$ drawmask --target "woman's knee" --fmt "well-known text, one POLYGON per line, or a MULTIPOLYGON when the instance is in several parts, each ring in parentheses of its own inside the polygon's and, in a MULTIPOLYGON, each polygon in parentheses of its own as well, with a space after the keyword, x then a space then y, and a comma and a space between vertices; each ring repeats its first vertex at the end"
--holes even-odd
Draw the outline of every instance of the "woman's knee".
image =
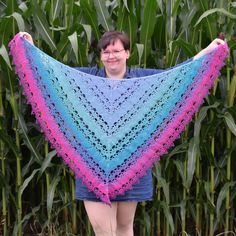
POLYGON ((116 221, 112 219, 110 219, 101 215, 100 217, 89 217, 90 221, 91 224, 93 229, 96 236, 116 236, 116 232, 117 228, 116 221))
POLYGON ((117 236, 122 235, 126 235, 128 236, 133 235, 133 225, 134 219, 137 203, 135 202, 120 202, 122 203, 118 203, 117 212, 117 236))
POLYGON ((116 236, 116 228, 117 230, 116 218, 117 206, 115 203, 110 206, 103 204, 105 203, 98 202, 84 201, 85 208, 91 224, 96 236, 116 236))
POLYGON ((110 226, 108 222, 108 224, 104 224, 103 222, 91 222, 92 226, 93 229, 96 236, 116 236, 116 231, 117 229, 115 225, 114 224, 110 224, 110 226))
POLYGON ((130 233, 134 232, 133 231, 133 219, 129 219, 126 221, 118 221, 117 224, 117 235, 131 235, 130 233), (124 234, 125 233, 127 234, 124 234))

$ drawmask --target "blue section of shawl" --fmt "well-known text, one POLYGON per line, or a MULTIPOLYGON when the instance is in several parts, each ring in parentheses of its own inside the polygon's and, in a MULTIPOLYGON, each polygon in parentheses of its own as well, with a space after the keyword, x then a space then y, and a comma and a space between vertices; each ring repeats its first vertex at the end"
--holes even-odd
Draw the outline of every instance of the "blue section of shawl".
MULTIPOLYGON (((48 66, 49 60, 43 64, 41 59, 36 56, 39 52, 34 56, 34 50, 32 59, 35 60, 35 64, 39 65, 38 74, 44 79, 38 83, 43 93, 46 101, 49 93, 50 99, 55 105, 55 110, 60 112, 67 127, 64 131, 68 137, 73 134, 76 138, 100 166, 108 172, 114 169, 133 153, 136 151, 138 146, 149 138, 151 133, 155 132, 157 127, 175 106, 176 102, 180 100, 181 96, 192 82, 192 78, 197 74, 199 69, 202 65, 203 56, 200 60, 192 61, 192 71, 189 71, 185 81, 178 88, 178 93, 174 92, 170 98, 165 101, 164 106, 158 106, 154 109, 160 116, 154 116, 151 123, 142 123, 142 132, 131 136, 131 141, 126 148, 119 148, 116 155, 117 149, 112 150, 112 146, 118 143, 116 142, 123 137, 126 131, 131 129, 133 124, 137 124, 140 119, 139 115, 133 116, 131 121, 127 122, 125 127, 111 135, 112 125, 120 120, 120 116, 125 115, 131 111, 136 103, 139 103, 135 99, 140 98, 134 94, 140 94, 143 90, 152 91, 152 84, 160 88, 160 94, 155 96, 153 100, 149 97, 149 101, 139 108, 140 114, 146 114, 150 113, 150 108, 155 106, 156 100, 163 100, 163 92, 170 92, 169 87, 174 83, 173 79, 177 79, 179 74, 187 65, 180 66, 173 71, 166 71, 160 74, 142 78, 142 88, 139 84, 139 78, 130 79, 128 84, 118 80, 112 80, 110 84, 103 81, 108 79, 95 77, 78 71, 69 67, 61 66, 56 60, 50 60, 50 65, 51 71, 45 70, 45 65, 48 66), (66 107, 70 103, 73 105, 87 125, 95 134, 101 140, 103 145, 107 147, 108 153, 99 151, 96 145, 95 146, 77 126, 71 115, 72 111, 72 107, 66 107), (96 121, 89 116, 84 106, 84 101, 81 102, 73 91, 75 86, 79 86, 84 93, 86 93, 86 98, 97 101, 96 111, 100 114, 107 123, 109 128, 96 124, 96 121), (121 90, 125 93, 129 86, 137 89, 130 98, 129 102, 123 102, 122 106, 115 105, 117 117, 112 114, 114 112, 111 108, 119 98, 121 90), (103 103, 98 98, 92 90, 91 93, 89 89, 95 87, 102 88, 102 92, 104 96, 108 101, 103 103), (59 92, 54 88, 59 88, 61 85, 67 96, 61 98, 59 92), (51 77, 58 77, 58 85, 53 83, 51 77), (106 158, 112 158, 115 156, 117 157, 111 162, 106 162, 106 158), (172 79, 161 81, 168 76, 172 79), (62 70, 65 71, 65 67, 67 71, 65 75, 62 74, 62 70), (46 91, 42 88, 46 85, 46 91)), ((54 114, 57 123, 61 123, 60 117, 54 114)), ((77 145, 77 142, 72 142, 73 147, 77 145)))

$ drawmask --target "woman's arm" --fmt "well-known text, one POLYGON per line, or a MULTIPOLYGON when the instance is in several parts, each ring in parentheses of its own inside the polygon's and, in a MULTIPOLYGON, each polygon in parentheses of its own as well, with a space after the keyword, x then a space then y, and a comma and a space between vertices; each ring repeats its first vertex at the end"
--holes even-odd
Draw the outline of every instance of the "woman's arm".
MULTIPOLYGON (((193 60, 197 59, 202 56, 206 54, 211 52, 212 51, 218 46, 221 44, 226 44, 224 43, 226 42, 221 39, 217 38, 213 40, 207 47, 202 50, 197 54, 193 57, 193 60)), ((34 44, 32 36, 29 33, 25 32, 19 32, 20 34, 21 35, 27 40, 31 43, 34 44)), ((162 71, 158 71, 156 72, 160 72, 162 71)))
POLYGON ((221 43, 222 45, 225 44, 225 43, 226 42, 221 39, 217 38, 213 40, 207 47, 202 50, 197 54, 193 57, 193 60, 197 59, 202 56, 209 53, 219 46, 221 43))

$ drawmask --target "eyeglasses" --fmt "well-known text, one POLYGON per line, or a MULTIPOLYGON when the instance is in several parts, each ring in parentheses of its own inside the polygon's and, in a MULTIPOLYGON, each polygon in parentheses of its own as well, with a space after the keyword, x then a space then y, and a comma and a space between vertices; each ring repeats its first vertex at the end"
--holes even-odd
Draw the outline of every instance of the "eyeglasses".
POLYGON ((109 57, 111 53, 115 58, 116 56, 116 58, 120 56, 122 51, 126 50, 124 49, 120 49, 122 50, 116 50, 109 52, 111 51, 102 51, 101 53, 103 58, 105 58, 105 59, 109 57))

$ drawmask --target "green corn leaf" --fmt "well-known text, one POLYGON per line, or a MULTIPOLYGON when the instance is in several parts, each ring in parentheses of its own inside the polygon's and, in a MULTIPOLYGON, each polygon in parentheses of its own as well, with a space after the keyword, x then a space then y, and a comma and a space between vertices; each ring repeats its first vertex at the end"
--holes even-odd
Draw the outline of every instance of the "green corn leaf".
POLYGON ((163 202, 162 200, 161 205, 163 209, 166 220, 169 225, 171 229, 172 235, 174 232, 174 223, 173 218, 170 211, 169 206, 165 203, 167 202, 163 202))
POLYGON ((179 10, 181 0, 177 0, 173 2, 175 3, 174 4, 172 10, 172 17, 178 15, 178 8, 179 10))
POLYGON ((35 159, 33 155, 31 155, 29 160, 28 158, 26 165, 22 168, 21 176, 24 178, 31 170, 31 167, 35 161, 35 159))
POLYGON ((27 126, 23 118, 22 114, 19 113, 18 117, 19 121, 19 124, 21 129, 20 131, 22 132, 24 139, 25 143, 36 159, 35 160, 39 163, 41 163, 42 158, 43 159, 41 155, 40 154, 37 149, 32 142, 32 141, 28 135, 27 132, 28 134, 27 126))
POLYGON ((42 207, 39 206, 35 206, 37 207, 32 208, 30 213, 26 214, 22 220, 21 224, 22 223, 25 223, 23 222, 29 223, 27 221, 32 217, 36 215, 40 209, 42 207))
MULTIPOLYGON (((211 187, 211 183, 209 182, 204 182, 204 187, 205 193, 207 197, 208 202, 212 204, 211 200, 210 191, 211 187)), ((216 206, 213 205, 210 207, 214 208, 216 206)))
POLYGON ((170 0, 172 1, 168 1, 166 5, 166 38, 167 42, 166 43, 170 41, 173 41, 176 35, 176 19, 177 15, 175 14, 176 12, 175 8, 179 6, 176 4, 178 0, 170 0))
POLYGON ((89 45, 91 45, 92 37, 92 31, 91 26, 86 24, 82 24, 83 27, 86 33, 87 39, 89 43, 89 45))
MULTIPOLYGON (((0 187, 1 189, 4 188, 8 190, 10 190, 9 179, 5 174, 4 176, 1 170, 0 172, 0 187)), ((5 197, 7 197, 6 195, 5 197)))
POLYGON ((197 115, 197 119, 195 119, 194 128, 194 136, 195 138, 199 138, 199 136, 201 128, 201 124, 202 122, 205 118, 209 109, 216 108, 220 105, 218 102, 213 103, 215 104, 209 106, 205 106, 201 108, 197 115))
POLYGON ((144 217, 144 221, 147 234, 148 235, 150 235, 151 229, 151 220, 149 214, 145 211, 143 215, 144 217))
POLYGON ((220 13, 232 19, 236 19, 236 15, 231 13, 228 11, 222 8, 214 8, 209 10, 208 10, 203 13, 199 18, 195 25, 193 26, 195 27, 204 19, 211 15, 215 13, 220 13))
POLYGON ((217 199, 216 207, 216 211, 217 219, 221 218, 220 217, 220 213, 222 212, 220 212, 223 201, 226 197, 226 193, 228 192, 230 188, 234 187, 234 186, 236 182, 235 181, 233 182, 229 182, 224 184, 224 185, 220 191, 220 192, 217 199))
POLYGON ((10 62, 9 56, 7 51, 5 45, 2 45, 0 49, 0 54, 3 58, 6 63, 11 70, 12 70, 12 68, 10 62))
POLYGON ((186 209, 187 211, 186 206, 187 201, 186 200, 182 200, 180 204, 180 213, 182 222, 185 221, 186 215, 186 209))
POLYGON ((56 150, 52 150, 54 151, 49 152, 45 158, 44 159, 41 166, 40 171, 39 177, 41 177, 41 176, 45 171, 47 168, 51 166, 51 162, 52 158, 56 156, 57 153, 56 150))
POLYGON ((155 163, 153 173, 156 178, 158 175, 158 177, 161 176, 161 167, 160 162, 156 162, 158 163, 155 163))
POLYGON ((15 12, 9 16, 6 17, 9 17, 7 18, 12 17, 16 20, 19 31, 25 31, 25 26, 24 21, 22 15, 16 12, 15 12))
POLYGON ((169 182, 168 184, 164 178, 159 178, 158 180, 163 189, 163 190, 166 200, 167 203, 170 203, 170 197, 169 186, 169 182))
POLYGON ((196 164, 195 166, 197 156, 201 155, 200 154, 199 143, 200 142, 199 137, 200 132, 201 128, 201 124, 203 120, 206 116, 207 115, 207 111, 212 108, 216 108, 219 104, 220 103, 215 103, 214 105, 202 107, 199 112, 194 124, 194 137, 190 140, 188 152, 187 171, 187 179, 186 184, 187 188, 190 188, 195 170, 196 164))
POLYGON ((186 178, 184 172, 184 167, 183 162, 182 162, 179 160, 175 160, 173 161, 176 166, 177 169, 179 174, 180 174, 182 181, 183 186, 187 187, 186 178))
POLYGON ((127 11, 130 12, 128 5, 128 4, 127 0, 123 0, 123 3, 126 8, 127 11))
POLYGON ((236 76, 234 73, 234 77, 233 75, 230 85, 229 92, 229 105, 230 107, 233 106, 236 92, 236 76))
POLYGON ((20 186, 20 190, 19 190, 21 195, 22 195, 25 189, 33 178, 34 178, 35 174, 41 169, 39 168, 37 169, 35 169, 28 178, 25 179, 21 187, 20 186))
POLYGON ((118 11, 117 16, 118 17, 117 24, 117 30, 120 31, 126 32, 128 35, 130 40, 130 44, 131 52, 133 48, 133 44, 136 43, 137 33, 136 34, 137 28, 137 18, 134 14, 133 11, 134 13, 133 5, 130 6, 130 10, 129 12, 123 4, 118 11))
POLYGON ((147 59, 150 49, 150 40, 154 31, 156 21, 156 17, 157 1, 155 0, 147 0, 149 1, 145 1, 144 10, 143 23, 142 21, 140 36, 140 44, 141 42, 144 46, 144 67, 146 67, 146 63, 147 59))
POLYGON ((87 50, 86 46, 88 45, 84 45, 82 42, 82 39, 80 38, 78 38, 78 43, 79 51, 78 49, 79 58, 78 56, 79 60, 79 64, 78 65, 83 67, 84 66, 88 64, 88 60, 89 58, 87 54, 87 53, 86 49, 87 50))
MULTIPOLYGON (((156 44, 156 46, 159 50, 164 48, 166 44, 165 43, 165 20, 166 20, 164 15, 162 14, 158 14, 156 17, 156 23, 153 35, 153 39, 156 44)), ((164 49, 162 54, 157 54, 158 58, 160 58, 161 59, 164 55, 164 49)), ((165 64, 163 62, 162 68, 163 68, 165 64)))
POLYGON ((22 12, 26 13, 28 9, 28 7, 25 2, 21 2, 18 7, 20 7, 18 8, 22 10, 20 11, 24 11, 22 12))
POLYGON ((0 129, 0 138, 13 152, 16 157, 19 156, 19 152, 17 147, 13 138, 7 134, 4 130, 0 129))
POLYGON ((87 0, 83 0, 85 1, 80 1, 80 6, 83 11, 84 15, 84 16, 88 21, 88 22, 91 26, 95 35, 96 39, 99 40, 101 36, 101 34, 98 26, 98 22, 96 10, 89 4, 87 0))
POLYGON ((69 42, 68 35, 65 34, 65 36, 64 34, 60 41, 57 45, 57 47, 58 51, 62 58, 66 53, 68 51, 66 50, 67 48, 67 46, 69 42))
POLYGON ((52 50, 56 50, 57 48, 53 40, 51 32, 49 28, 50 28, 47 20, 44 14, 39 6, 35 0, 32 0, 32 7, 34 11, 33 17, 34 21, 34 24, 37 30, 41 35, 42 37, 45 41, 51 48, 52 50))
POLYGON ((196 164, 195 166, 196 160, 197 155, 199 155, 199 142, 194 138, 193 138, 190 140, 188 152, 187 169, 187 176, 186 187, 189 189, 191 185, 193 177, 195 170, 196 164))
POLYGON ((1 10, 3 7, 5 9, 7 6, 5 2, 4 1, 0 1, 1 10))
POLYGON ((106 30, 104 31, 108 31, 113 30, 112 21, 109 14, 108 10, 105 4, 105 1, 101 0, 94 0, 93 2, 96 9, 97 14, 98 18, 98 19, 100 23, 103 27, 106 30))
POLYGON ((7 2, 6 6, 8 7, 5 9, 5 12, 9 15, 14 12, 15 12, 15 11, 17 8, 17 1, 15 0, 11 0, 7 1, 3 1, 6 3, 7 2))
MULTIPOLYGON (((212 41, 216 36, 217 31, 216 33, 215 21, 216 22, 214 17, 211 15, 209 15, 205 17, 203 22, 204 26, 202 26, 208 30, 206 31, 212 41)), ((207 10, 208 5, 206 1, 202 0, 199 0, 197 1, 201 9, 204 13, 203 13, 204 15, 206 11, 207 13, 208 8, 207 10)), ((195 26, 193 27, 195 27, 199 24, 195 24, 195 26)))
POLYGON ((54 20, 58 17, 62 7, 64 1, 62 0, 55 0, 51 1, 51 14, 52 22, 54 22, 54 20))
POLYGON ((78 63, 78 41, 77 34, 75 31, 72 35, 68 36, 68 38, 71 44, 72 49, 76 58, 77 65, 78 63))
MULTIPOLYGON (((191 28, 192 30, 192 21, 195 20, 196 15, 198 10, 198 6, 195 5, 190 3, 191 4, 186 4, 179 12, 178 17, 180 18, 181 22, 181 30, 180 35, 191 35, 192 33, 191 28)), ((188 37, 185 37, 185 40, 188 40, 188 37)), ((192 40, 192 44, 194 47, 194 44, 192 40)), ((192 39, 193 40, 195 40, 194 36, 192 39)))
POLYGON ((173 42, 173 46, 177 46, 177 47, 181 48, 188 57, 193 57, 196 53, 195 47, 192 44, 188 43, 182 39, 180 38, 174 41, 173 42))
POLYGON ((157 175, 157 179, 160 186, 162 187, 166 201, 169 205, 170 200, 169 187, 169 183, 165 182, 167 181, 159 175, 157 175))
POLYGON ((165 169, 167 169, 170 161, 171 161, 171 158, 176 155, 186 153, 186 151, 188 147, 189 146, 187 142, 184 142, 180 144, 175 146, 168 154, 166 158, 165 167, 165 169))
MULTIPOLYGON (((64 2, 64 6, 65 10, 63 11, 64 15, 62 19, 63 19, 65 23, 65 27, 67 28, 68 35, 71 29, 71 23, 77 15, 77 14, 79 15, 80 13, 75 14, 74 12, 76 4, 77 3, 73 0, 65 0, 64 2)), ((76 28, 75 30, 77 30, 76 28)))
POLYGON ((61 171, 61 169, 59 169, 57 173, 54 177, 51 183, 50 184, 47 195, 47 208, 48 216, 51 217, 51 213, 53 204, 53 201, 55 193, 56 188, 59 182, 61 177, 59 175, 61 171))
POLYGON ((59 27, 61 26, 57 27, 49 27, 50 30, 55 31, 64 31, 68 28, 64 27, 59 27))
POLYGON ((123 26, 126 25, 127 21, 126 23, 127 16, 128 16, 126 7, 123 5, 122 5, 119 10, 118 13, 117 29, 119 31, 123 31, 121 30, 125 27, 123 26))
POLYGON ((236 136, 236 124, 232 115, 228 112, 226 112, 223 116, 228 127, 232 133, 236 136))
POLYGON ((162 0, 157 0, 158 7, 160 10, 163 16, 164 14, 163 15, 164 8, 165 6, 163 5, 165 5, 162 0))
POLYGON ((141 59, 143 55, 144 47, 144 45, 142 44, 136 44, 138 55, 139 66, 140 64, 141 66, 141 59))
POLYGON ((177 64, 179 55, 180 55, 180 49, 176 44, 175 46, 174 41, 170 40, 169 42, 168 49, 169 47, 168 56, 168 60, 167 64, 170 68, 171 67, 177 64))
POLYGON ((227 43, 231 51, 236 49, 236 44, 235 40, 230 40, 228 41, 227 42, 227 43))

